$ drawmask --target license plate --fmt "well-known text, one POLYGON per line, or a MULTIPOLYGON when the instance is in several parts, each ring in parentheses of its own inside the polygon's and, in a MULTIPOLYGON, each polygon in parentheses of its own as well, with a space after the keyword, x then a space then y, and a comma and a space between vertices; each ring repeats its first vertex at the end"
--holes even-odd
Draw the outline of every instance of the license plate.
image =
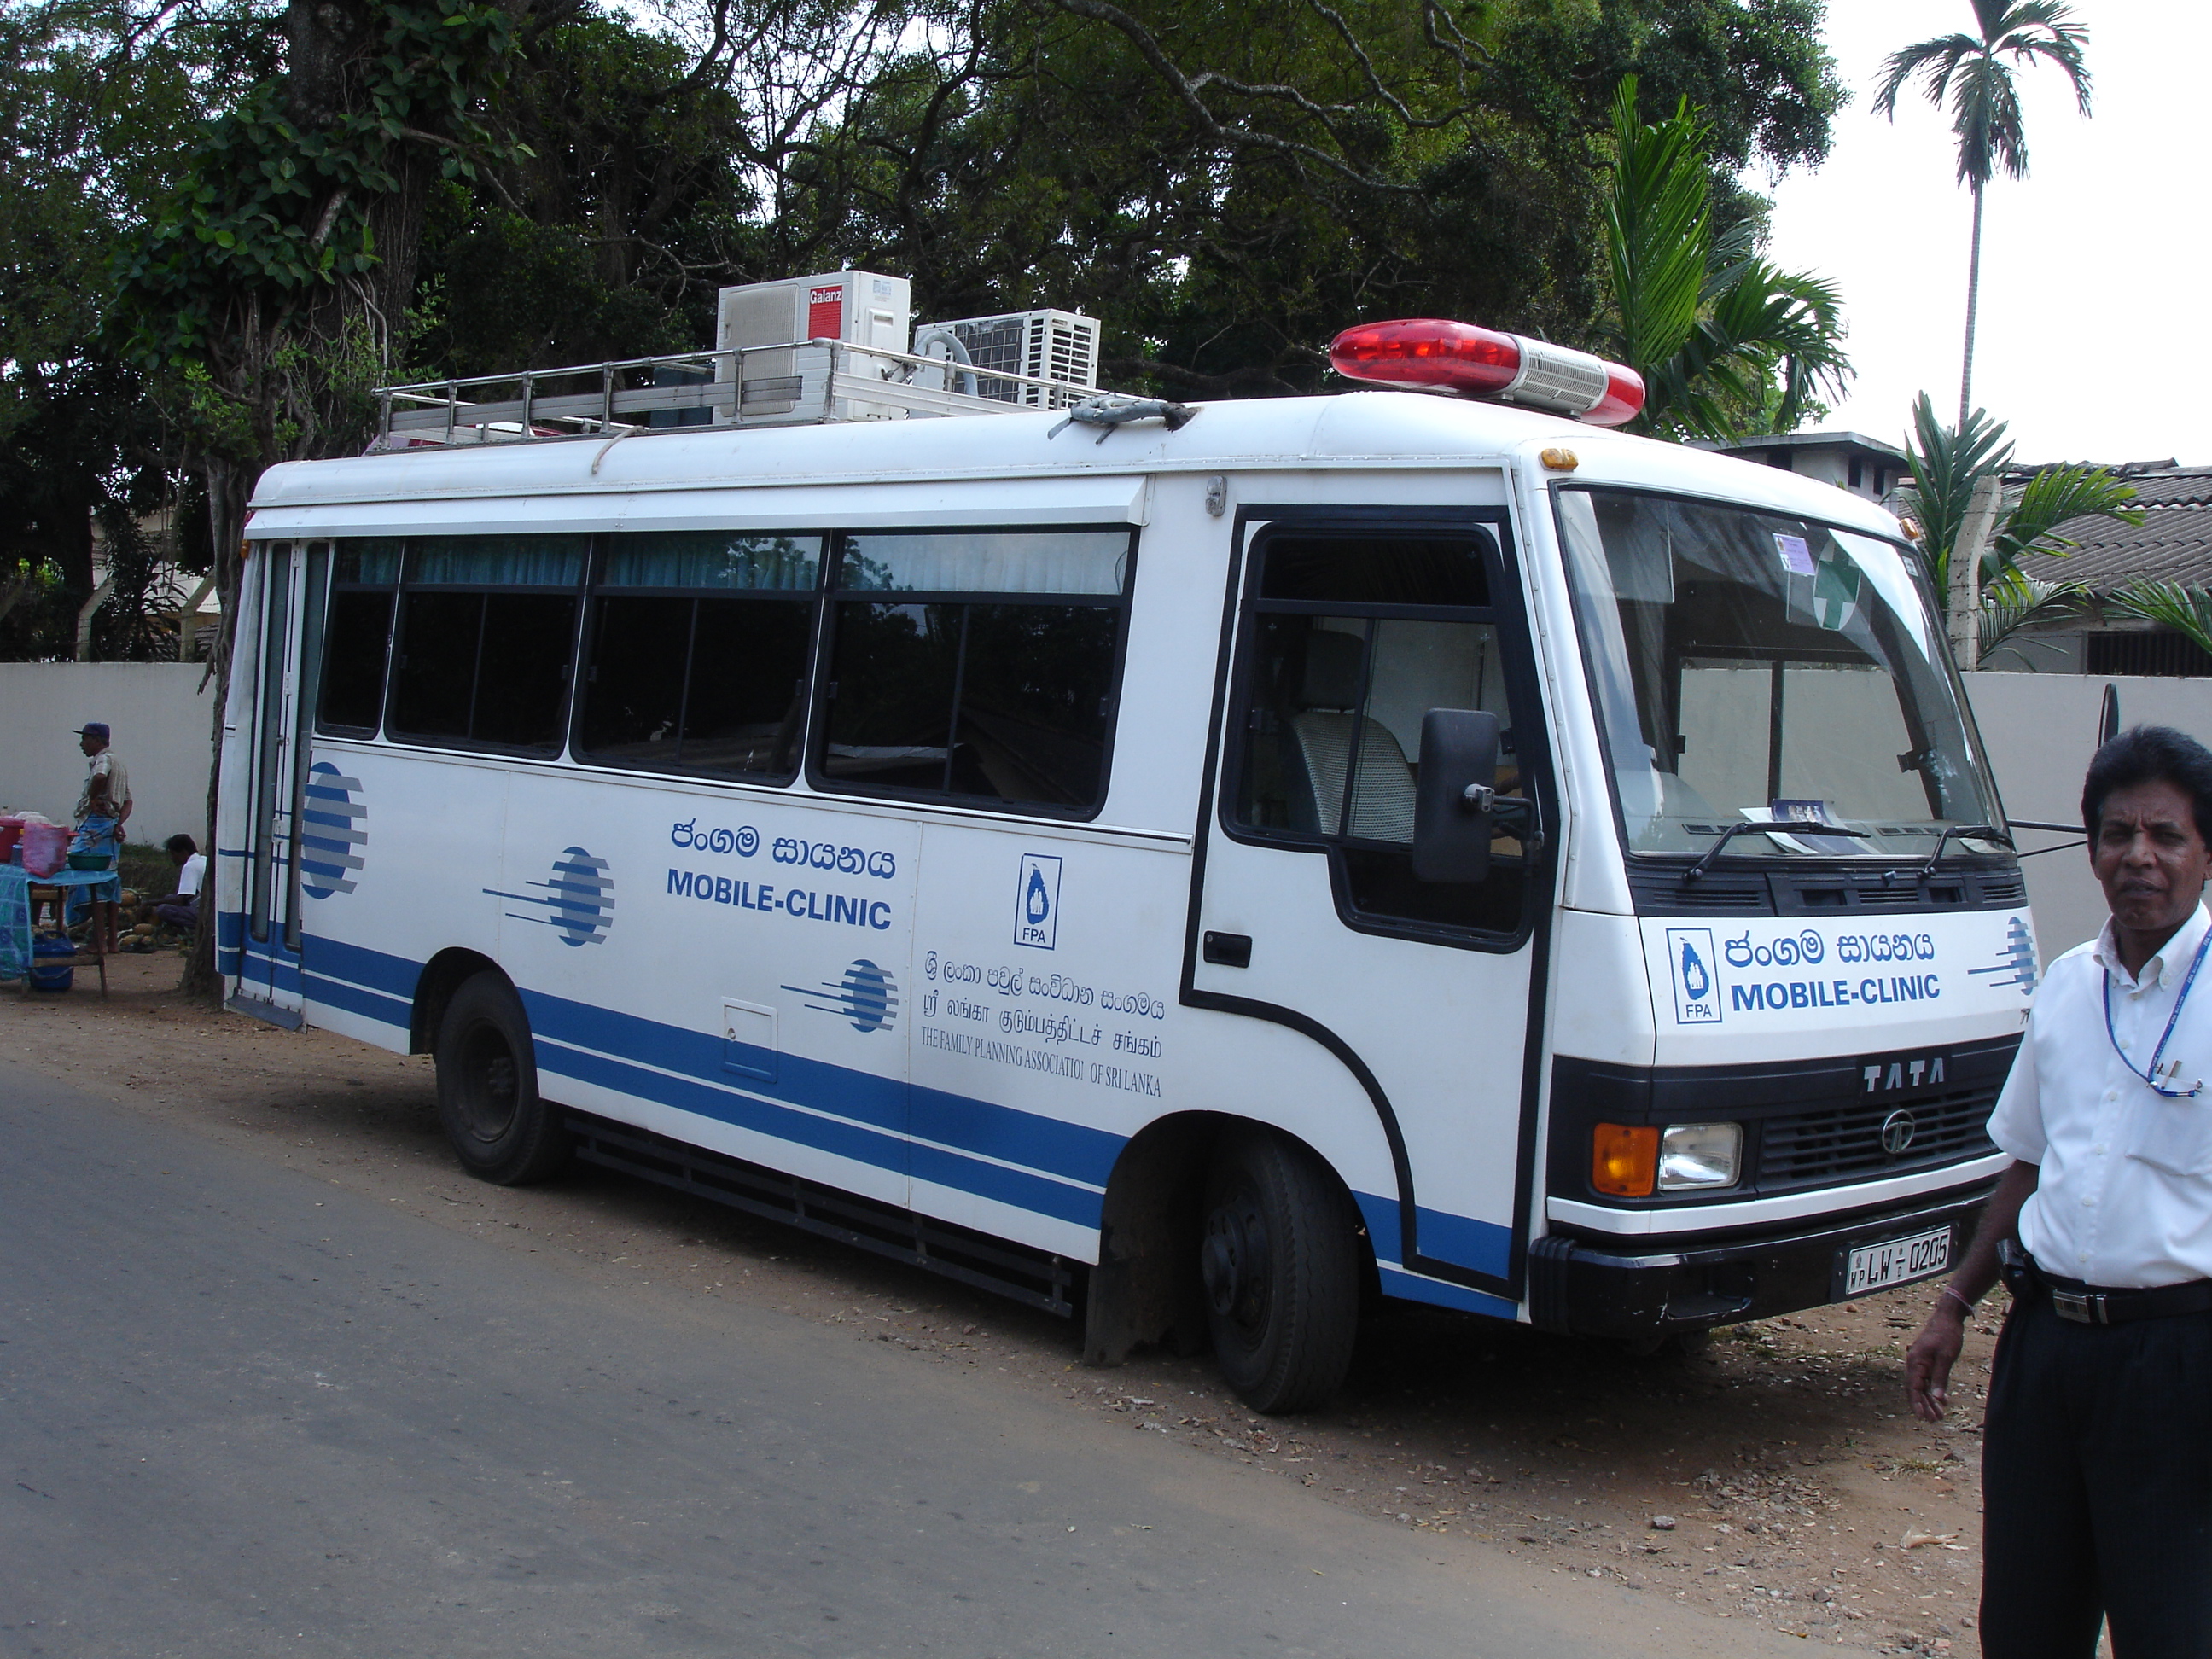
POLYGON ((1844 1277, 1843 1295, 1852 1297, 1942 1273, 1951 1265, 1953 1230, 1948 1226, 1929 1233, 1850 1249, 1844 1277))

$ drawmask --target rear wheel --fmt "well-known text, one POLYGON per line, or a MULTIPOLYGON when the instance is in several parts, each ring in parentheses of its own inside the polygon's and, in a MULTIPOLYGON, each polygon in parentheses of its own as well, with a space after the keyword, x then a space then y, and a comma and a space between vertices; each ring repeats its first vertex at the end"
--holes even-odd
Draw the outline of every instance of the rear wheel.
POLYGON ((1226 1382, 1254 1409, 1268 1413, 1298 1411, 1322 1404, 1341 1384, 1352 1357, 1361 1292, 1357 1215, 1338 1182, 1310 1151, 1267 1131, 1243 1130, 1226 1136, 1216 1152, 1206 1191, 1200 1265, 1217 1363, 1226 1382))
POLYGON ((453 995, 441 1022, 434 1046, 441 1122, 464 1168, 480 1179, 507 1186, 541 1181, 559 1170, 568 1160, 570 1142, 557 1109, 538 1097, 534 1051, 526 1013, 512 985, 497 972, 484 971, 465 981, 453 995))

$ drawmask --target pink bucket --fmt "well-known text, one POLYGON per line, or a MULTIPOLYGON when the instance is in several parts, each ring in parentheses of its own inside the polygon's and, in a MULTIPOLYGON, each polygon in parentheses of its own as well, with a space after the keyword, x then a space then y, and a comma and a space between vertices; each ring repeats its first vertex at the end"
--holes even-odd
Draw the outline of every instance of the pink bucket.
POLYGON ((21 838, 24 866, 33 876, 51 876, 62 869, 65 865, 72 832, 68 826, 51 824, 25 824, 21 838))

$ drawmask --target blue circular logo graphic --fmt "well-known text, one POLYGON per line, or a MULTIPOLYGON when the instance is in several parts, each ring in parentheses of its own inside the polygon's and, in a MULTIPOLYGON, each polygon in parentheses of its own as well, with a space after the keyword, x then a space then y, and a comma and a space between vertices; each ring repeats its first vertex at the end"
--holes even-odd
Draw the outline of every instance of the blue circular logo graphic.
POLYGON ((560 931, 564 944, 577 947, 603 938, 611 926, 612 888, 606 860, 592 855, 581 847, 569 846, 554 864, 548 902, 550 923, 560 931))
POLYGON ((341 774, 332 763, 324 760, 313 764, 305 782, 297 847, 302 889, 310 897, 319 900, 356 890, 356 874, 362 868, 368 840, 366 805, 356 798, 362 788, 360 781, 341 774))
POLYGON ((839 1000, 855 1030, 866 1034, 880 1030, 890 1023, 896 1003, 894 983, 886 971, 867 959, 857 959, 851 963, 842 978, 839 1000))

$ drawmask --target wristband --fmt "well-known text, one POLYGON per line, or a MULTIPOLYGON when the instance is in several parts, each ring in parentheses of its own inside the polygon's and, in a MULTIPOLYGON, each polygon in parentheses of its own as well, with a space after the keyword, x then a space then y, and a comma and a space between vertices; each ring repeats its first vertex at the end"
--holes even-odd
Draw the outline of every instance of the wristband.
POLYGON ((1951 1285, 1946 1285, 1940 1294, 1950 1298, 1958 1304, 1967 1316, 1973 1316, 1978 1310, 1976 1304, 1963 1297, 1951 1285))

